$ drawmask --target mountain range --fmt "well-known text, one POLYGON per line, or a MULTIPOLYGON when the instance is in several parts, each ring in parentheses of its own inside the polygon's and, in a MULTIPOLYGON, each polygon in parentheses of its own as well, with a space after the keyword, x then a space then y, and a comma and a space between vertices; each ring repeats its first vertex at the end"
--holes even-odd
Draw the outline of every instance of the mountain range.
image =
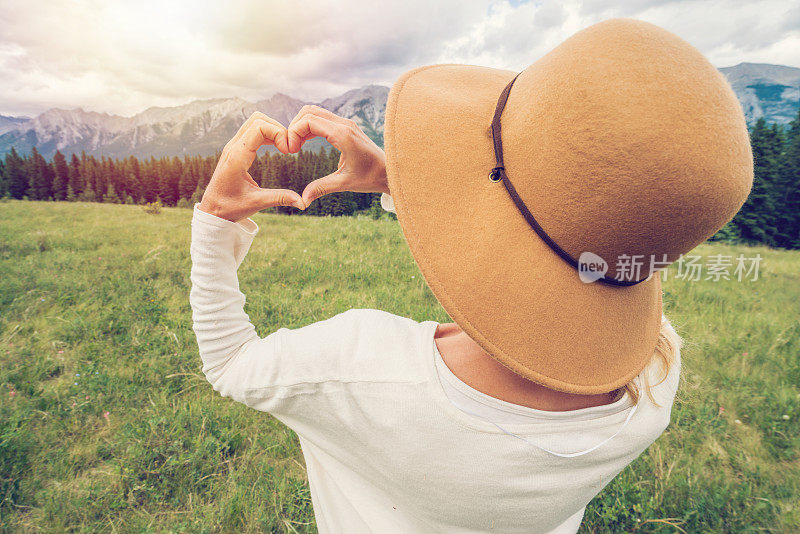
MULTIPOLYGON (((29 153, 34 146, 47 158, 59 150, 66 155, 84 152, 94 156, 125 157, 131 155, 142 158, 182 155, 208 155, 220 150, 250 115, 256 111, 260 111, 286 125, 307 102, 302 101, 278 92, 268 99, 252 102, 239 98, 228 98, 197 100, 176 107, 152 107, 130 117, 74 109, 70 110, 53 108, 33 118, 0 116, 0 155, 7 153, 14 147, 19 153, 29 153)), ((389 87, 370 85, 315 103, 339 115, 355 120, 366 134, 382 145, 383 119, 389 87)), ((304 144, 304 150, 317 150, 328 142, 320 139, 314 139, 304 144)))
POLYGON ((775 122, 781 124, 786 124, 796 118, 800 104, 800 68, 777 65, 750 63, 742 63, 736 66, 720 69, 733 88, 743 109, 748 124, 754 123, 758 118, 763 117, 769 122, 775 122))
MULTIPOLYGON (((369 85, 320 102, 305 102, 281 93, 260 101, 252 102, 238 98, 226 98, 199 100, 175 107, 153 107, 130 117, 73 109, 51 109, 33 118, 0 116, 0 156, 15 148, 18 152, 29 153, 34 146, 46 157, 51 157, 57 149, 66 155, 83 152, 96 156, 123 157, 131 155, 144 158, 178 155, 213 154, 227 142, 245 119, 255 111, 262 111, 286 126, 305 103, 314 103, 339 115, 355 120, 368 136, 382 147, 383 139, 384 115, 389 88, 378 85, 369 85)), ((762 116, 770 122, 786 124, 795 118, 800 107, 800 69, 778 65, 742 63, 735 66, 720 69, 735 91, 749 125, 762 116)), ((317 150, 328 143, 315 138, 304 145, 305 150, 317 150)))

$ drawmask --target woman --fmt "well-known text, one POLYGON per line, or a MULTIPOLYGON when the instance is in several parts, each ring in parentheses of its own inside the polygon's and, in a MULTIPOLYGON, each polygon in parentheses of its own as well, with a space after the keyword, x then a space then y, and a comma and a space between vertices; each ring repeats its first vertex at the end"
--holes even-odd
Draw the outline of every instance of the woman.
POLYGON ((744 118, 729 85, 698 51, 672 34, 646 23, 620 18, 584 29, 521 73, 464 65, 435 65, 405 73, 391 88, 386 113, 386 155, 351 121, 314 106, 304 107, 287 128, 262 114, 252 115, 226 147, 192 220, 192 315, 205 376, 220 394, 275 416, 297 433, 305 458, 319 532, 576 532, 588 502, 666 429, 679 378, 679 338, 662 313, 660 277, 652 275, 720 229, 743 204, 752 182, 752 159, 744 118), (416 321, 378 310, 353 309, 298 329, 281 328, 260 339, 244 310, 236 272, 259 229, 249 216, 266 207, 282 205, 303 209, 319 196, 336 191, 381 192, 383 207, 396 211, 406 239, 425 279, 454 322, 416 321), (309 184, 303 192, 260 189, 247 172, 259 147, 268 142, 284 153, 297 153, 304 142, 320 135, 342 152, 338 171, 309 184))

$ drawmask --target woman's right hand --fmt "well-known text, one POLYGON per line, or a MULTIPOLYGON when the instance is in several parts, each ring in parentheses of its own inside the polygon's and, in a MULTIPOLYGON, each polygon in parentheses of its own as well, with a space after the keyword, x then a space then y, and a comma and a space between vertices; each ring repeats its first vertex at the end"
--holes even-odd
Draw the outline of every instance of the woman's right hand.
POLYGON ((389 193, 386 175, 385 154, 359 127, 354 121, 339 116, 321 107, 306 104, 298 113, 287 128, 288 152, 298 153, 304 142, 315 137, 322 137, 341 152, 338 168, 335 172, 311 182, 306 186, 302 194, 303 203, 307 206, 316 199, 329 193, 345 191, 389 193))

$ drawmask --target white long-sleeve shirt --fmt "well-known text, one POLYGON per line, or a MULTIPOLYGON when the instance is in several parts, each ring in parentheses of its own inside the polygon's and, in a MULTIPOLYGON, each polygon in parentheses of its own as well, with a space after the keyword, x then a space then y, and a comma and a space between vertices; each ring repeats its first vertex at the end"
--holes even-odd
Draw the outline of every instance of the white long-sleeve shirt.
MULTIPOLYGON (((464 395, 481 394, 453 376, 444 378, 437 369, 438 352, 433 338, 438 322, 421 322, 374 309, 352 309, 298 329, 279 328, 261 339, 244 311, 245 297, 239 288, 237 271, 259 229, 250 218, 237 224, 203 212, 195 205, 192 222, 190 299, 203 372, 217 393, 274 416, 296 432, 304 455, 318 530, 322 533, 382 533, 497 532, 501 533, 576 532, 585 506, 608 482, 652 443, 667 427, 679 376, 680 359, 671 368, 667 379, 651 390, 659 405, 654 405, 644 393, 635 408, 627 395, 612 404, 565 412, 548 412, 497 401, 497 406, 526 415, 526 422, 503 422, 500 428, 480 415, 461 410, 451 400, 453 386, 464 395), (594 447, 612 436, 611 440, 578 457, 562 456, 594 447)), ((653 364, 644 370, 656 382, 660 369, 653 364)), ((491 396, 480 400, 492 404, 491 396)))

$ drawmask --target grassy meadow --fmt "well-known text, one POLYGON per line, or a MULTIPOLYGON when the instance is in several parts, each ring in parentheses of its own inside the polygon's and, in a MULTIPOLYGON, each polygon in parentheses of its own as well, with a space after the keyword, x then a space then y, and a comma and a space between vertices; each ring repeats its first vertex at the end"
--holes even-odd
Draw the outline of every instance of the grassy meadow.
MULTIPOLYGON (((168 208, 151 215, 136 206, 99 204, 8 201, 0 203, 0 532, 163 532, 315 532, 314 519, 301 450, 293 433, 268 415, 220 397, 204 379, 191 324, 189 271, 190 209, 168 208)), ((685 341, 682 382, 669 430, 588 506, 581 532, 796 532, 800 521, 800 253, 709 243, 696 249, 699 255, 762 255, 758 281, 685 281, 676 279, 673 265, 664 294, 666 312, 685 341)), ((281 326, 299 327, 354 307, 372 307, 422 320, 450 321, 418 273, 396 220, 360 217, 322 218, 258 214, 254 218, 262 228, 239 272, 249 314, 262 337, 281 326)))

